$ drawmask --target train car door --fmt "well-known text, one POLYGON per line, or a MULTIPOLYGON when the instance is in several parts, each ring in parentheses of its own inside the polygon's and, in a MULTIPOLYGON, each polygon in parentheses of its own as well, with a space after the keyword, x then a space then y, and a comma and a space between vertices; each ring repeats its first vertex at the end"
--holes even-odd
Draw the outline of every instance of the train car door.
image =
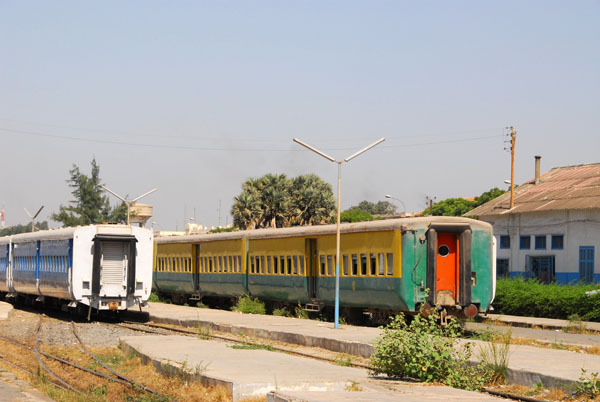
POLYGON ((318 266, 317 261, 317 239, 306 239, 305 244, 305 255, 307 267, 307 286, 308 298, 313 299, 317 297, 317 288, 318 284, 317 279, 318 266))
POLYGON ((436 268, 436 292, 435 303, 438 305, 453 305, 458 301, 459 277, 459 238, 457 233, 437 233, 437 240, 436 268))

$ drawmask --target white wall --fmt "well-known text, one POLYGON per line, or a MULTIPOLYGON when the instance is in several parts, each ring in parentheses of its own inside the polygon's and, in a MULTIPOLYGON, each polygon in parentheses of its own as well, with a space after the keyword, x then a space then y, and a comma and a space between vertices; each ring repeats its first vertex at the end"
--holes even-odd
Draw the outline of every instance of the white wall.
POLYGON ((600 280, 600 210, 571 210, 569 211, 550 211, 482 217, 481 219, 492 224, 497 243, 497 259, 508 258, 510 272, 517 273, 526 272, 527 256, 548 256, 553 255, 555 259, 555 270, 558 282, 568 282, 579 275, 579 246, 594 246, 594 273, 600 280), (551 235, 564 235, 564 250, 553 250, 551 235), (535 250, 535 235, 546 235, 546 250, 535 250), (531 248, 527 250, 520 250, 520 235, 531 235, 531 248), (500 249, 500 235, 509 235, 511 239, 511 249, 500 249))

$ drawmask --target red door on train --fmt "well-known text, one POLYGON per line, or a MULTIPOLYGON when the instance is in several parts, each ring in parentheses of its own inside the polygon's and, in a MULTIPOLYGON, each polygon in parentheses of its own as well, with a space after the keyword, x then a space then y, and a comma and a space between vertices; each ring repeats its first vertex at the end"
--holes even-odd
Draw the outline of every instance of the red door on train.
POLYGON ((437 240, 436 269, 436 305, 454 305, 458 300, 459 278, 459 239, 457 234, 453 233, 437 233, 437 240))

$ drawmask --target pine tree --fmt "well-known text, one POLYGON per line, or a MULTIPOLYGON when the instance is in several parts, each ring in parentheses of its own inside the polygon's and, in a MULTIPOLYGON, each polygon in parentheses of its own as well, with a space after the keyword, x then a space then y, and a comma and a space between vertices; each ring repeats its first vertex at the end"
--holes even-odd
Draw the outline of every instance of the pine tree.
POLYGON ((56 221, 61 223, 65 226, 72 226, 85 225, 109 222, 114 223, 124 222, 126 218, 126 206, 124 203, 112 209, 107 196, 103 194, 102 184, 99 175, 100 169, 94 157, 91 163, 92 170, 90 176, 83 174, 77 165, 73 165, 73 168, 69 171, 70 177, 67 181, 74 199, 66 206, 60 205, 58 213, 52 214, 51 218, 56 221))

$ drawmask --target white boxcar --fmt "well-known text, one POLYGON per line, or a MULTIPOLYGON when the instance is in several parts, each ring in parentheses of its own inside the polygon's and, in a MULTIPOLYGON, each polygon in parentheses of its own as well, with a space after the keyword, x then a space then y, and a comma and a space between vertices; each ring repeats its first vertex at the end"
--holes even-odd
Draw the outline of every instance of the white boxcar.
POLYGON ((79 303, 98 310, 123 310, 145 303, 150 295, 152 283, 153 235, 150 229, 121 225, 91 225, 85 226, 27 233, 0 238, 0 291, 13 295, 33 295, 39 300, 49 297, 68 300, 72 307, 79 303))

